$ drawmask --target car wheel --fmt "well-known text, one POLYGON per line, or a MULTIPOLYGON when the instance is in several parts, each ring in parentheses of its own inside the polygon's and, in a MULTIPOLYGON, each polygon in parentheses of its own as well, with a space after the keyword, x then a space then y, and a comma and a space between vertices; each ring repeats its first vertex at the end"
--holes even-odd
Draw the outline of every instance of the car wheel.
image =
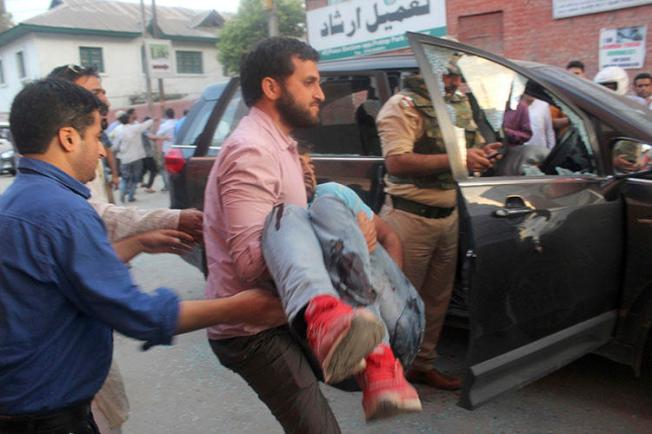
POLYGON ((16 169, 10 169, 9 172, 11 176, 15 176, 17 172, 16 169))

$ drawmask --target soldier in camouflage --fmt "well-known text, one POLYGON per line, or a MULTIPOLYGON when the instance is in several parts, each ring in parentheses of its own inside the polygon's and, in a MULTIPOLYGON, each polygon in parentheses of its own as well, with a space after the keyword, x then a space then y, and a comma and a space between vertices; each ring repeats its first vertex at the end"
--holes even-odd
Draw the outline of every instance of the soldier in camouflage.
MULTIPOLYGON (((458 389, 461 385, 460 379, 444 375, 434 368, 437 344, 452 291, 457 257, 458 229, 458 214, 456 208, 456 187, 451 171, 439 122, 423 80, 418 74, 404 79, 404 89, 386 102, 376 119, 388 175, 385 180, 387 200, 380 215, 400 237, 404 248, 404 272, 419 291, 426 307, 426 330, 420 351, 407 375, 409 380, 448 390, 458 389)), ((493 166, 492 156, 502 144, 496 143, 486 145, 474 121, 471 107, 466 96, 457 90, 461 83, 461 73, 456 64, 451 61, 442 77, 445 91, 445 101, 455 112, 454 126, 463 129, 467 147, 466 160, 468 169, 473 172, 481 172, 493 166)))

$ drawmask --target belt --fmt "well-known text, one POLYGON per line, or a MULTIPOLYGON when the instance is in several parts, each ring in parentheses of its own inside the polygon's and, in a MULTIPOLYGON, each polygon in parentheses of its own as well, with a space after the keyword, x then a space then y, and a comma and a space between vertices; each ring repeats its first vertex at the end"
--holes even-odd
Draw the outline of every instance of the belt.
POLYGON ((56 410, 53 412, 32 414, 28 415, 8 416, 0 415, 0 433, 30 433, 42 431, 56 427, 62 429, 76 430, 81 422, 88 419, 91 411, 89 402, 69 407, 62 410, 56 410))
POLYGON ((436 219, 445 218, 451 215, 455 208, 456 207, 445 208, 425 205, 417 202, 392 195, 391 198, 394 209, 397 209, 426 218, 436 219))

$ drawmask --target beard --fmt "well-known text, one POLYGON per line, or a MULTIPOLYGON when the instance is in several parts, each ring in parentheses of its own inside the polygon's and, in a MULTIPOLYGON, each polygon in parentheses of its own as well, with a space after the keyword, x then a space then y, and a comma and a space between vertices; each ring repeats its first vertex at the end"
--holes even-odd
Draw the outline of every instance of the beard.
POLYGON ((309 108, 303 108, 298 105, 292 95, 283 87, 283 93, 280 99, 276 101, 275 105, 284 123, 290 126, 294 129, 316 127, 319 123, 319 116, 313 116, 311 113, 309 108))

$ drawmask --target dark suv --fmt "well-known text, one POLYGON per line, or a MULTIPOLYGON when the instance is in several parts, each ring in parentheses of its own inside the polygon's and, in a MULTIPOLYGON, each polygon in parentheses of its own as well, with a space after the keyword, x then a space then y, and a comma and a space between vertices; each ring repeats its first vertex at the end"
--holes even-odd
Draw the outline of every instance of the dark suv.
MULTIPOLYGON (((462 44, 417 34, 408 34, 415 55, 362 58, 320 64, 325 99, 318 128, 294 132, 297 139, 310 145, 320 181, 332 180, 352 186, 368 204, 378 211, 383 201, 383 163, 374 117, 378 109, 400 86, 402 75, 421 70, 436 109, 460 195, 460 256, 455 295, 449 313, 452 320, 464 319, 469 330, 468 369, 460 404, 470 409, 505 391, 525 385, 589 352, 598 352, 614 360, 632 366, 637 374, 652 375, 652 183, 643 153, 652 141, 652 117, 645 107, 553 66, 511 61, 462 44), (454 55, 462 72, 466 94, 473 109, 473 116, 487 143, 503 139, 503 121, 506 110, 514 109, 528 81, 541 84, 543 96, 562 111, 569 124, 557 133, 556 144, 544 159, 534 162, 525 161, 515 169, 472 177, 465 165, 464 148, 454 126, 454 114, 442 97, 441 75, 454 55), (633 149, 629 156, 639 160, 641 171, 621 175, 614 169, 615 149, 633 149)), ((166 165, 172 174, 171 203, 175 208, 202 207, 206 178, 223 141, 248 111, 241 98, 237 77, 208 88, 190 112, 166 165)))

